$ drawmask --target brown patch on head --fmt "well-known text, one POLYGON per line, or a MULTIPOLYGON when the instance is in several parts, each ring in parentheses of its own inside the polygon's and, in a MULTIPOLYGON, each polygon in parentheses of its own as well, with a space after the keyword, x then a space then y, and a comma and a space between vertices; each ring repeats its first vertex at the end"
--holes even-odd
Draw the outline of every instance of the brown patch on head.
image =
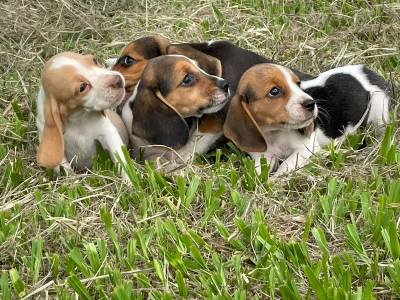
POLYGON ((160 91, 168 105, 172 106, 183 118, 202 115, 204 110, 208 109, 218 104, 226 101, 225 92, 222 88, 226 81, 220 79, 205 73, 199 69, 200 68, 187 58, 179 56, 172 55, 170 56, 165 56, 153 59, 146 69, 142 77, 143 85, 151 87, 160 91))
MULTIPOLYGON (((266 146, 261 129, 265 126, 271 130, 276 129, 293 127, 298 128, 307 122, 312 116, 312 112, 306 110, 302 105, 303 101, 311 98, 297 86, 300 82, 299 78, 291 71, 283 67, 271 64, 260 64, 251 68, 244 73, 239 83, 236 95, 230 106, 224 128, 224 134, 236 144, 241 149, 248 152, 260 152, 265 151, 266 146)), ((310 127, 306 131, 307 133, 314 128, 310 127)))
POLYGON ((189 130, 184 118, 199 116, 208 112, 212 113, 223 107, 227 100, 227 93, 223 88, 227 81, 225 81, 207 74, 202 71, 191 61, 184 57, 172 55, 152 59, 149 63, 143 73, 138 89, 138 93, 133 103, 133 133, 139 136, 144 137, 151 143, 157 143, 170 146, 176 148, 186 143, 189 134, 189 130))
POLYGON ((168 54, 176 54, 183 55, 192 59, 196 61, 202 70, 203 69, 206 73, 220 77, 221 77, 222 73, 222 66, 220 61, 216 58, 206 54, 188 45, 181 45, 178 44, 174 45, 170 45, 168 48, 168 54))
POLYGON ((286 107, 291 95, 291 91, 284 76, 278 67, 270 64, 261 64, 251 68, 244 73, 241 79, 235 96, 231 102, 224 126, 224 135, 231 140, 242 150, 248 152, 264 152, 267 146, 261 130, 260 126, 265 125, 284 124, 289 118, 286 107), (270 91, 276 87, 280 89, 280 94, 275 97, 269 96, 270 91))
POLYGON ((139 80, 149 60, 156 57, 167 54, 167 49, 170 44, 169 40, 160 36, 150 36, 138 39, 129 44, 123 49, 121 54, 116 63, 112 69, 119 72, 124 76, 126 83, 126 89, 128 93, 133 92, 133 89, 139 80))
POLYGON ((238 93, 243 96, 248 104, 249 110, 254 117, 255 121, 261 126, 266 125, 272 126, 282 124, 286 124, 289 120, 289 116, 286 107, 289 101, 292 92, 284 75, 280 69, 276 66, 271 64, 264 64, 253 67, 245 72, 240 81, 238 89, 238 93), (269 94, 273 88, 278 88, 279 93, 276 97, 269 94))
POLYGON ((207 73, 220 77, 222 73, 222 67, 220 61, 216 58, 203 53, 187 45, 174 44, 170 44, 169 40, 160 36, 149 36, 138 39, 127 45, 123 50, 115 65, 111 68, 122 73, 126 81, 126 89, 129 94, 132 93, 135 86, 140 79, 143 72, 149 60, 158 57, 158 56, 176 54, 183 55, 197 61, 200 67, 207 73))
POLYGON ((120 101, 124 94, 124 89, 122 77, 115 72, 107 71, 97 66, 95 58, 91 55, 83 55, 69 52, 65 52, 52 57, 46 64, 43 72, 41 85, 42 89, 39 96, 45 98, 39 100, 43 102, 45 123, 37 158, 40 165, 49 168, 53 168, 60 163, 64 155, 63 134, 64 123, 72 113, 80 110, 84 107, 96 111, 101 111, 120 101))
POLYGON ((45 66, 42 77, 42 87, 45 95, 44 106, 44 115, 45 121, 43 133, 37 155, 37 160, 40 166, 49 168, 53 168, 60 164, 64 155, 64 142, 63 133, 64 127, 63 123, 71 113, 81 108, 84 102, 83 98, 87 92, 80 93, 80 84, 89 81, 81 75, 77 74, 76 69, 73 65, 65 63, 72 60, 83 66, 89 67, 96 64, 93 55, 82 55, 69 52, 65 53, 61 53, 55 56, 48 61, 45 66))

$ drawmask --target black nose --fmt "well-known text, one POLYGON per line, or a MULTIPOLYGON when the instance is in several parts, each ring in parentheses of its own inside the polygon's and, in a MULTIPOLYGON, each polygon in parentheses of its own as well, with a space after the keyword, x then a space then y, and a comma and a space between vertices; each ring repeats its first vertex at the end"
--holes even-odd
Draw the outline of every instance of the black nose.
POLYGON ((314 99, 309 99, 305 100, 302 104, 302 106, 307 110, 311 112, 314 111, 314 110, 316 103, 314 99))
POLYGON ((121 76, 119 75, 115 75, 115 76, 111 84, 111 87, 117 89, 123 88, 123 81, 121 76))
POLYGON ((223 80, 219 80, 217 86, 222 89, 227 93, 228 93, 229 89, 229 82, 227 80, 221 79, 223 80))

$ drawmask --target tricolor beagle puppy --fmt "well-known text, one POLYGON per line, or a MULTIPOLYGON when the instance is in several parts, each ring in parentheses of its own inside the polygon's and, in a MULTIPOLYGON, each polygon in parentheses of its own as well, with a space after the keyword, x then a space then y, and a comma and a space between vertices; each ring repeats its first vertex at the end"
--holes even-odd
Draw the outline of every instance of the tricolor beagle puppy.
MULTIPOLYGON (((147 63, 151 59, 162 55, 177 54, 186 56, 196 61, 203 70, 212 75, 218 76, 223 78, 229 82, 231 94, 234 94, 242 74, 251 67, 257 64, 266 63, 271 63, 271 60, 263 57, 251 51, 239 47, 228 41, 211 41, 207 43, 195 43, 173 44, 166 38, 159 36, 147 36, 136 40, 128 44, 123 50, 119 58, 115 60, 110 60, 110 64, 114 63, 113 69, 123 74, 126 80, 127 95, 131 94, 147 63)), ((227 111, 228 105, 218 115, 216 118, 206 118, 207 123, 215 123, 211 128, 221 127, 227 111)), ((297 70, 292 71, 302 80, 314 78, 297 70)), ((211 126, 205 124, 204 131, 211 126)))
POLYGON ((386 83, 380 76, 361 65, 347 66, 330 70, 321 74, 317 78, 303 81, 290 70, 282 66, 271 64, 261 64, 253 67, 244 73, 241 79, 236 93, 231 102, 224 127, 224 135, 236 144, 239 149, 249 153, 254 160, 259 173, 260 169, 260 159, 263 155, 267 159, 271 172, 275 171, 276 176, 302 167, 308 162, 310 157, 324 145, 335 139, 343 137, 347 134, 368 123, 373 123, 383 127, 388 122, 388 114, 389 98, 386 93, 388 89, 386 83))
MULTIPOLYGON (((120 117, 109 109, 117 106, 125 96, 124 79, 118 72, 106 70, 97 65, 96 61, 92 55, 84 55, 68 52, 55 55, 47 62, 42 75, 42 79, 37 101, 37 123, 40 143, 37 155, 38 165, 58 171, 61 164, 66 170, 72 172, 71 166, 79 170, 91 167, 92 159, 96 152, 96 141, 100 142, 103 147, 110 152, 111 158, 116 162, 115 153, 119 155, 124 162, 124 157, 120 147, 128 142, 128 136, 127 131, 120 117)), ((126 177, 124 171, 122 176, 126 177)))
MULTIPOLYGON (((254 65, 262 63, 267 63, 271 61, 253 52, 241 48, 227 41, 215 41, 204 43, 171 44, 169 40, 160 36, 147 36, 134 41, 127 45, 123 50, 120 57, 116 60, 110 60, 109 63, 114 63, 113 70, 117 70, 124 75, 126 82, 127 95, 131 95, 145 67, 150 59, 163 55, 177 54, 186 56, 196 61, 201 68, 209 74, 224 78, 229 82, 231 95, 235 93, 240 78, 245 71, 254 65)), ((228 105, 227 105, 215 114, 208 114, 199 119, 199 126, 197 134, 197 138, 202 145, 205 152, 213 146, 217 140, 223 137, 223 124, 227 113, 228 105)), ((302 79, 308 79, 313 77, 296 70, 292 70, 302 79)))
MULTIPOLYGON (((216 138, 212 135, 203 134, 198 140, 198 119, 204 115, 217 112, 227 103, 229 96, 229 86, 226 80, 207 73, 200 68, 196 62, 184 56, 178 55, 166 55, 152 59, 147 62, 140 79, 137 83, 133 94, 123 106, 122 117, 129 131, 134 155, 137 159, 141 157, 148 160, 164 159, 168 162, 172 161, 180 163, 185 163, 191 158, 193 153, 203 153, 208 150, 211 140, 216 138)), ((164 170, 172 170, 176 164, 170 164, 170 166, 165 166, 164 170)))

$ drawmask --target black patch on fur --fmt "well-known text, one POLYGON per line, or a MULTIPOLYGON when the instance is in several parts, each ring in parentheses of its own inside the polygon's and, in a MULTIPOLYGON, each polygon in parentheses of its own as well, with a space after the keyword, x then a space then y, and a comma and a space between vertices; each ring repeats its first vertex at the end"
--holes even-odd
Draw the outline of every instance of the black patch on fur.
MULTIPOLYGON (((346 126, 350 125, 353 126, 359 122, 368 106, 370 95, 362 86, 359 81, 350 75, 341 73, 339 74, 335 74, 329 77, 324 86, 317 86, 306 89, 305 92, 312 96, 316 100, 319 111, 316 123, 319 128, 323 130, 324 134, 331 138, 336 138, 342 135, 346 126)), ((366 116, 363 123, 365 123, 368 116, 366 116)))
MULTIPOLYGON (((231 99, 236 92, 240 79, 244 72, 253 66, 258 64, 269 63, 273 63, 273 61, 248 50, 239 47, 228 41, 215 41, 209 45, 206 43, 192 43, 186 44, 206 54, 213 56, 220 60, 222 67, 222 78, 227 79, 230 85, 231 99)), ((306 74, 294 69, 290 69, 302 80, 308 80, 314 78, 313 76, 306 74)), ((228 104, 217 113, 224 121, 230 104, 228 104)))
POLYGON ((133 134, 145 140, 150 144, 157 145, 165 145, 172 148, 177 149, 187 143, 189 136, 189 129, 187 123, 173 110, 161 101, 155 94, 155 90, 149 87, 145 87, 143 81, 140 81, 137 92, 137 95, 131 106, 133 116, 132 129, 133 134))
POLYGON ((369 69, 365 66, 363 66, 363 71, 367 76, 368 79, 370 83, 377 86, 385 92, 388 93, 390 89, 389 90, 389 86, 385 80, 379 75, 373 71, 369 69))

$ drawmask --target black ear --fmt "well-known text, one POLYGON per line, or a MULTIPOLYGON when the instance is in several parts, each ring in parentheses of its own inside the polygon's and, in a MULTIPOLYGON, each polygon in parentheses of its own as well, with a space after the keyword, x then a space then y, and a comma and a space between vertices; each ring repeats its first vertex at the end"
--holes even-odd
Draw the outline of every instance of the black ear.
POLYGON ((166 102, 159 91, 153 91, 150 89, 139 85, 137 95, 133 103, 132 111, 133 117, 132 130, 133 134, 145 140, 150 144, 155 145, 164 145, 174 149, 178 149, 187 143, 189 136, 189 128, 187 124, 180 114, 171 106, 166 102))
POLYGON ((194 60, 198 63, 200 68, 209 74, 221 77, 222 73, 222 68, 220 60, 212 56, 206 54, 188 45, 180 44, 176 44, 174 45, 170 45, 167 49, 167 54, 176 54, 183 55, 190 58, 194 60))

